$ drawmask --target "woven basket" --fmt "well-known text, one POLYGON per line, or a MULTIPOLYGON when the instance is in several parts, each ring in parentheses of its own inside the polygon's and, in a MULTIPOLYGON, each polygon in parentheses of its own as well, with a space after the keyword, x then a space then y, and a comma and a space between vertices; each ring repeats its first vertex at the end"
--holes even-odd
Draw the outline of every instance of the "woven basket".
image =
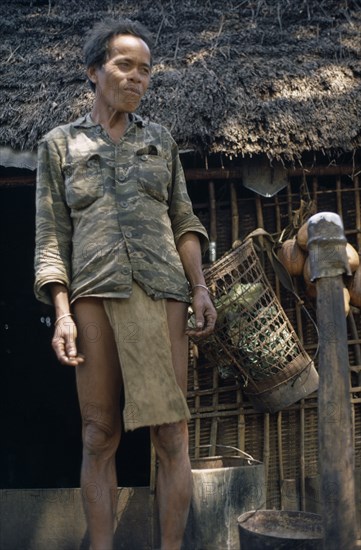
MULTIPOLYGON (((248 239, 238 247, 226 254, 205 271, 205 278, 213 296, 218 315, 216 328, 212 336, 203 340, 196 340, 197 345, 211 365, 217 367, 221 375, 226 376, 233 374, 242 380, 244 394, 248 395, 257 410, 264 412, 276 412, 305 397, 318 388, 318 375, 312 361, 303 348, 295 332, 265 274, 254 248, 252 240, 248 239)), ((190 324, 195 321, 191 315, 190 324)))

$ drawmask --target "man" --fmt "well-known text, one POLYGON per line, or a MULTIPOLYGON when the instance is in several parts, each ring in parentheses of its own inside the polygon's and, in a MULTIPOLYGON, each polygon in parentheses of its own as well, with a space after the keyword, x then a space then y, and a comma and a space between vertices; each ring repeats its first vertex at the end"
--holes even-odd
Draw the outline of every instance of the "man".
POLYGON ((122 429, 150 426, 151 436, 158 458, 157 498, 160 516, 162 550, 175 550, 180 548, 188 513, 191 495, 191 473, 188 452, 187 420, 190 416, 185 400, 188 353, 188 335, 207 336, 212 332, 217 317, 202 274, 201 246, 207 239, 206 231, 192 211, 176 146, 168 131, 133 114, 149 85, 152 63, 149 34, 140 24, 126 20, 109 20, 95 26, 84 47, 88 78, 96 96, 91 113, 70 124, 53 129, 39 144, 35 278, 35 293, 40 300, 54 304, 56 317, 53 347, 60 363, 76 367, 77 388, 82 419, 83 454, 81 485, 92 550, 112 550, 116 490, 115 455, 122 429), (186 316, 191 293, 197 328, 191 331, 186 329, 186 316), (119 409, 120 391, 124 392, 125 404, 122 421, 119 409))

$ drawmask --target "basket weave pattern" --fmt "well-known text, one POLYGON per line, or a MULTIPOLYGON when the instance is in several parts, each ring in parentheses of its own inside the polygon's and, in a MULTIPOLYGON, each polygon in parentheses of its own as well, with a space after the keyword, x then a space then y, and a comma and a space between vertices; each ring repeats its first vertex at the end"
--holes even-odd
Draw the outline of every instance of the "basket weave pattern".
POLYGON ((274 386, 290 378, 311 363, 266 276, 254 248, 252 240, 248 239, 240 246, 226 254, 205 271, 205 278, 213 296, 218 315, 216 329, 212 336, 197 343, 209 362, 223 374, 235 367, 243 380, 243 385, 252 393, 258 393, 270 386, 274 386))

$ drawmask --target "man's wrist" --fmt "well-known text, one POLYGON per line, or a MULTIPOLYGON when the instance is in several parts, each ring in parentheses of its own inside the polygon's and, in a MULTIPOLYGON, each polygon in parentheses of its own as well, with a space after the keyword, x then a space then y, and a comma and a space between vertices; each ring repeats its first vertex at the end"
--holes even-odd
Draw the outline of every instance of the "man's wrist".
POLYGON ((69 312, 67 313, 65 313, 59 316, 58 315, 54 323, 54 326, 56 326, 59 321, 65 318, 69 317, 73 317, 73 314, 69 312))
POLYGON ((197 283, 193 285, 192 284, 191 289, 192 293, 194 293, 194 291, 202 290, 207 292, 210 293, 210 291, 208 287, 204 284, 200 283, 197 283))

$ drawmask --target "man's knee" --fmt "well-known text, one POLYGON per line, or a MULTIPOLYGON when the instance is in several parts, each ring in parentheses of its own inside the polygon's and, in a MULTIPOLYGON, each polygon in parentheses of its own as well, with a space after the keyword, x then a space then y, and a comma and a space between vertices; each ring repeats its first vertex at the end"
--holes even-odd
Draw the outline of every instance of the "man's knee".
POLYGON ((160 459, 164 458, 169 460, 185 453, 188 454, 188 428, 186 420, 177 423, 165 424, 158 426, 153 429, 153 442, 157 453, 160 459))
POLYGON ((95 457, 111 456, 115 454, 120 440, 120 429, 117 428, 109 423, 101 423, 98 421, 87 421, 83 428, 83 447, 88 456, 97 456, 95 457))

